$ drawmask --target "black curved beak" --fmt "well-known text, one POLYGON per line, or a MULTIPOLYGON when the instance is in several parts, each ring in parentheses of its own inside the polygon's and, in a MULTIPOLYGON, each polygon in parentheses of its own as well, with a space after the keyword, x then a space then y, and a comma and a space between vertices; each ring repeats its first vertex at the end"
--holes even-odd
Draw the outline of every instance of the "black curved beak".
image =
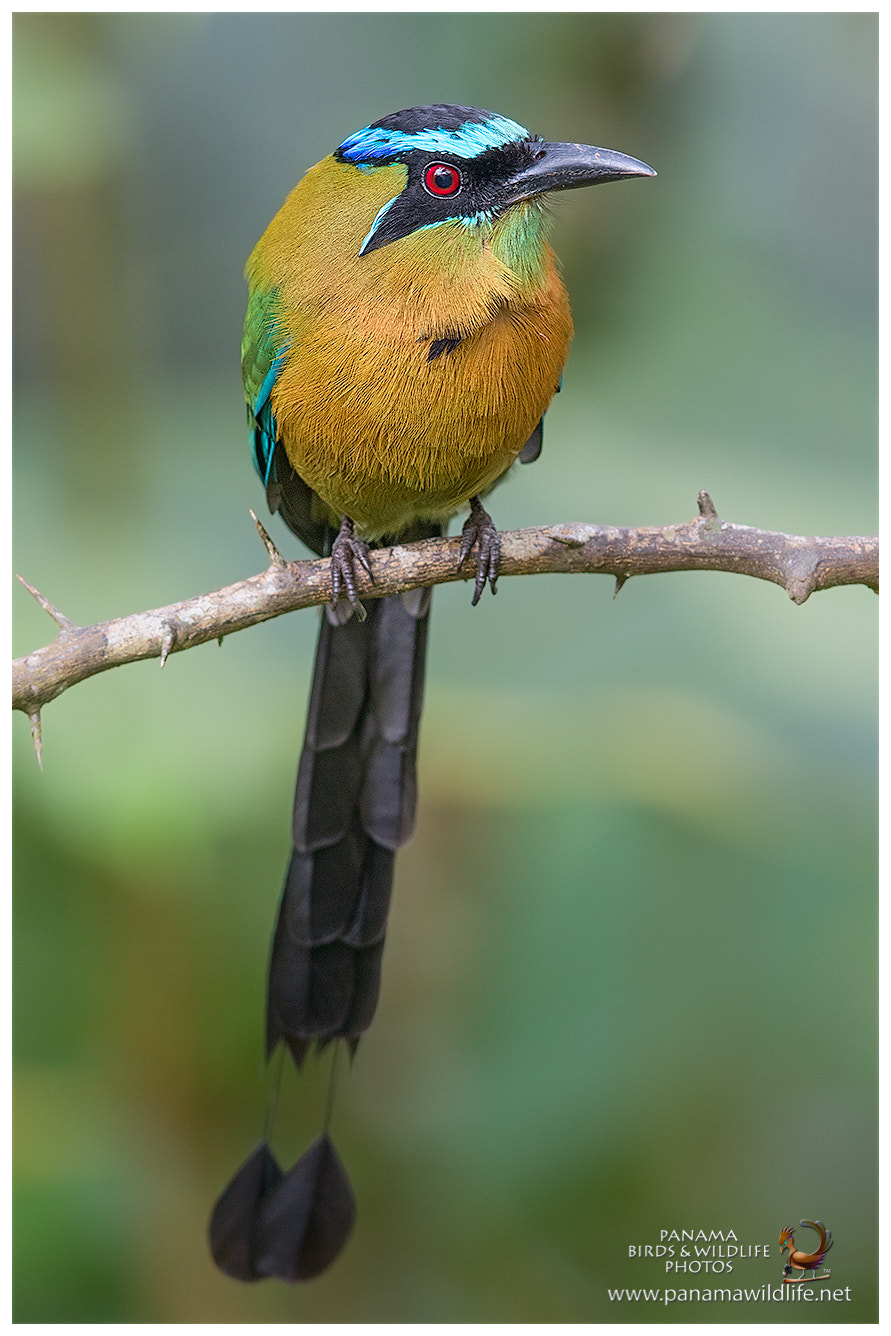
POLYGON ((551 191, 584 187, 601 183, 635 177, 655 177, 656 171, 643 162, 614 150, 573 143, 545 143, 535 144, 536 158, 532 165, 515 174, 505 185, 505 202, 511 204, 551 191))

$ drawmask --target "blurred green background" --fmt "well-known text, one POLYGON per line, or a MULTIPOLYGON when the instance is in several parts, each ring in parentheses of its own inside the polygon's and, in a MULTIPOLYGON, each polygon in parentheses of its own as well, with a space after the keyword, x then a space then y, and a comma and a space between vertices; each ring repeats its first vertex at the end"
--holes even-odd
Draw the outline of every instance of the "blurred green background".
MULTIPOLYGON (((266 1085, 261 1049, 264 969, 283 868, 317 614, 297 614, 159 664, 134 665, 81 684, 44 711, 45 773, 37 772, 24 718, 15 717, 16 1321, 29 1323, 766 1321, 777 1306, 610 1304, 606 1287, 686 1284, 628 1253, 670 1228, 733 1229, 742 1242, 772 1244, 771 1258, 687 1284, 779 1285, 778 1231, 807 1215, 834 1232, 833 1284, 850 1287, 850 1304, 783 1307, 784 1322, 875 1320, 875 596, 862 587, 824 592, 797 609, 777 587, 717 573, 632 580, 615 602, 608 578, 509 579, 473 613, 466 585, 436 591, 416 838, 400 857, 380 1012, 339 1095, 334 1133, 360 1199, 356 1236, 335 1269, 309 1287, 241 1286, 216 1273, 205 1250, 205 1218, 217 1191, 260 1136, 266 1085)), ((249 575, 266 564, 246 509, 264 500, 248 460, 239 377, 244 258, 297 177, 352 131, 401 106, 447 100, 496 109, 545 136, 614 146, 654 164, 659 179, 557 198, 555 234, 578 330, 540 462, 501 487, 492 504, 500 527, 574 520, 637 526, 690 519, 703 486, 728 520, 803 533, 868 533, 876 526, 876 16, 867 14, 42 14, 15 18, 15 568, 80 624, 174 601, 249 575)), ((288 1162, 319 1129, 324 1071, 285 1088, 276 1147, 288 1162)), ((22 589, 13 594, 17 654, 50 640, 52 624, 22 589)), ((269 527, 288 555, 303 555, 276 519, 269 527)))

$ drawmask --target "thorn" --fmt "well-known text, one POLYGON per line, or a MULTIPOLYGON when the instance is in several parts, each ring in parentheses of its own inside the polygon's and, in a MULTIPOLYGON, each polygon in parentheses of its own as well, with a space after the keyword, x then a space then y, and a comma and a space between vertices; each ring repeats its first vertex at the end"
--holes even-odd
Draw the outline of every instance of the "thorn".
POLYGON ((272 565, 276 567, 283 567, 287 565, 286 561, 275 545, 270 536, 251 508, 249 512, 255 524, 262 542, 270 558, 272 565))
POLYGON ((786 577, 784 587, 790 599, 798 605, 802 605, 816 588, 817 577, 819 569, 819 559, 815 554, 806 550, 802 550, 792 554, 785 564, 786 577))
POLYGON ((624 586, 627 582, 629 578, 627 575, 617 575, 615 578, 615 586, 613 594, 614 599, 618 596, 624 586))
POLYGON ((39 768, 43 770, 42 757, 42 739, 40 710, 38 708, 28 712, 28 716, 31 730, 32 743, 39 768))
POLYGON ((22 576, 18 575, 17 578, 40 605, 57 624, 63 632, 80 630, 79 626, 59 610, 36 589, 25 580, 22 576))
POLYGON ((797 606, 801 606, 807 600, 814 589, 813 585, 808 586, 805 582, 799 581, 791 581, 785 587, 788 596, 797 606))
POLYGON ((700 492, 696 499, 696 504, 699 505, 699 513, 703 516, 704 520, 717 520, 717 511, 715 508, 715 504, 709 496, 708 492, 700 492))
POLYGON ((217 642, 220 647, 222 647, 224 642, 224 637, 225 636, 221 635, 217 638, 217 642))
POLYGON ((165 628, 161 643, 160 666, 162 670, 165 665, 168 657, 175 645, 175 630, 172 624, 168 624, 165 628))
POLYGON ((699 508, 699 512, 704 520, 716 520, 720 517, 715 508, 715 504, 709 494, 703 490, 696 498, 696 503, 699 508))
POLYGON ((698 507, 700 516, 709 520, 718 520, 719 516, 713 501, 708 492, 704 490, 700 490, 697 499, 698 507))

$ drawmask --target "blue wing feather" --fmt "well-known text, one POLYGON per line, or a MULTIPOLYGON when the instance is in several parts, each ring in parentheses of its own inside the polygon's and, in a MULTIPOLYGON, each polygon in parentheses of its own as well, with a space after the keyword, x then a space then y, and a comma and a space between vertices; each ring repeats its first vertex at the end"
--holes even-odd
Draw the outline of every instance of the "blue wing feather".
POLYGON ((271 512, 278 512, 290 529, 312 550, 322 555, 330 549, 331 531, 330 513, 320 504, 313 491, 293 469, 282 443, 272 404, 272 391, 292 348, 282 328, 279 290, 251 286, 242 347, 242 372, 247 409, 249 441, 255 468, 266 490, 267 503, 271 512))
POLYGON ((249 439, 257 472, 266 487, 275 480, 275 459, 278 434, 270 400, 272 389, 284 363, 289 347, 280 326, 280 298, 278 290, 252 286, 245 319, 242 347, 242 373, 248 412, 249 439))
POLYGON ((276 447, 278 440, 278 431, 270 400, 272 388, 284 362, 288 350, 287 345, 273 361, 253 403, 248 403, 249 436, 255 468, 267 489, 271 483, 279 481, 276 468, 276 447))

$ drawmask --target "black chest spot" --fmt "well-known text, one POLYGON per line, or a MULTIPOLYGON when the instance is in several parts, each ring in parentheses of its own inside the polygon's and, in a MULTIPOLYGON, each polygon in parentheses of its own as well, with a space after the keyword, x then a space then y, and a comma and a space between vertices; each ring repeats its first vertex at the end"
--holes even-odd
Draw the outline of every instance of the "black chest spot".
POLYGON ((428 362, 434 360, 443 354, 449 355, 457 348, 461 341, 461 335, 457 335, 431 340, 427 358, 428 362))

